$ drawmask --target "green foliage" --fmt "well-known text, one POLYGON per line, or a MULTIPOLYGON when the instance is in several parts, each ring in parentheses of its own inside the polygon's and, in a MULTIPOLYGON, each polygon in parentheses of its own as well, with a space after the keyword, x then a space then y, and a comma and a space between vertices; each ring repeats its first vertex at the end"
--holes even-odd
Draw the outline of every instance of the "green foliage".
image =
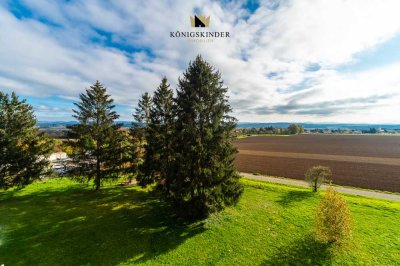
POLYGON ((300 134, 304 132, 304 127, 300 125, 295 124, 291 124, 290 126, 289 124, 288 130, 287 128, 289 134, 293 135, 296 134, 300 134))
POLYGON ((342 242, 347 239, 351 236, 351 222, 350 211, 345 200, 334 188, 330 186, 327 190, 325 195, 322 198, 317 210, 316 217, 316 232, 317 238, 323 241, 330 243, 338 243, 342 242))
POLYGON ((49 174, 49 163, 46 157, 48 157, 52 151, 53 147, 53 143, 45 134, 40 134, 35 119, 32 106, 28 105, 25 100, 20 101, 14 92, 10 95, 0 92, 0 188, 5 189, 15 186, 23 186, 28 184, 37 179, 42 175, 49 174))
POLYGON ((139 184, 144 185, 150 184, 156 181, 164 180, 169 176, 174 155, 173 145, 175 116, 174 112, 173 93, 165 77, 164 78, 154 94, 150 108, 150 116, 147 124, 145 128, 146 132, 146 142, 144 146, 144 161, 140 168, 140 173, 138 177, 139 184))
POLYGON ((231 109, 226 94, 228 89, 224 86, 219 73, 199 56, 190 65, 179 81, 176 99, 165 77, 151 99, 147 93, 143 95, 134 114, 135 122, 131 131, 133 135, 133 140, 138 139, 141 144, 139 148, 143 161, 139 168, 138 182, 143 186, 156 182, 167 200, 172 202, 179 214, 192 218, 198 218, 206 216, 210 213, 237 202, 242 192, 242 188, 233 161, 237 151, 231 143, 235 135, 236 119, 230 115, 231 109))
POLYGON ((232 111, 226 95, 228 89, 224 86, 219 73, 198 55, 194 62, 190 63, 188 68, 179 81, 176 100, 176 117, 174 139, 174 161, 170 164, 172 168, 165 180, 165 191, 166 195, 183 215, 195 218, 205 216, 214 211, 220 210, 226 205, 230 205, 237 202, 242 192, 242 187, 239 182, 239 177, 233 164, 236 148, 232 146, 233 132, 236 126, 236 119, 228 114, 232 111))
POLYGON ((131 139, 132 145, 131 151, 133 159, 131 167, 131 172, 137 176, 137 180, 142 186, 152 183, 154 175, 151 168, 151 163, 150 161, 152 158, 148 156, 145 147, 148 137, 148 126, 150 122, 150 114, 152 106, 152 99, 146 91, 139 100, 138 105, 133 115, 134 121, 130 130, 131 139), (147 157, 149 161, 143 166, 143 158, 147 157))
POLYGON ((131 187, 107 185, 97 193, 90 193, 90 187, 64 178, 37 182, 17 191, 11 190, 0 192, 0 263, 7 265, 181 265, 397 265, 400 260, 398 249, 400 245, 400 227, 398 223, 400 219, 400 202, 354 196, 344 195, 352 213, 354 224, 352 241, 340 249, 315 240, 314 234, 315 208, 319 203, 321 194, 311 193, 308 189, 243 179, 245 190, 238 204, 197 223, 183 224, 171 217, 172 210, 161 201, 152 191, 135 186, 131 187))
POLYGON ((147 92, 142 95, 141 99, 139 99, 138 105, 133 116, 134 117, 134 121, 132 124, 132 128, 134 135, 140 138, 140 140, 146 139, 145 138, 145 134, 146 134, 145 130, 150 121, 151 117, 150 118, 151 113, 152 103, 152 98, 147 92))
POLYGON ((292 124, 287 127, 289 128, 274 127, 270 126, 264 127, 254 128, 256 127, 248 128, 239 128, 235 130, 237 136, 241 137, 248 136, 269 135, 282 135, 280 136, 300 134, 304 132, 304 127, 300 125, 296 124, 292 124))
POLYGON ((74 146, 73 153, 73 158, 76 164, 79 165, 79 173, 86 175, 89 179, 94 178, 95 190, 100 189, 102 179, 107 178, 117 178, 124 169, 124 165, 132 158, 128 151, 130 146, 130 142, 127 134, 120 130, 121 125, 115 124, 115 120, 120 116, 114 110, 113 100, 106 92, 106 88, 98 81, 88 89, 84 94, 80 94, 80 102, 75 104, 78 110, 73 110, 75 114, 74 117, 78 120, 79 124, 71 127, 72 133, 79 140, 70 142, 74 146))
POLYGON ((316 191, 317 193, 318 188, 325 182, 329 180, 332 174, 331 170, 329 167, 318 165, 319 166, 314 166, 307 171, 305 175, 306 182, 307 180, 315 193, 316 191))

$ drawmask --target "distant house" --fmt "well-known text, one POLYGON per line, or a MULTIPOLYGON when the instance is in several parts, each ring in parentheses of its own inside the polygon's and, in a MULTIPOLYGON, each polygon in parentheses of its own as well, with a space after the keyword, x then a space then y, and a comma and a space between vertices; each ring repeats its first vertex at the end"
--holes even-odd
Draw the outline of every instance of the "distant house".
POLYGON ((66 153, 64 152, 55 152, 57 153, 52 153, 49 158, 49 161, 52 162, 56 162, 56 161, 68 159, 68 157, 66 153))

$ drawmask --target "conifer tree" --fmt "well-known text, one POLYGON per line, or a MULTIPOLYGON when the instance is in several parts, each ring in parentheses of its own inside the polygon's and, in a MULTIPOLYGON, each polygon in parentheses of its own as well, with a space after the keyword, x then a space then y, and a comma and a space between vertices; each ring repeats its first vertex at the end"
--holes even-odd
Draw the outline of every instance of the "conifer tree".
POLYGON ((138 106, 136 107, 135 112, 133 115, 134 119, 134 121, 132 124, 132 130, 135 132, 136 136, 140 137, 142 140, 145 136, 145 129, 149 123, 150 119, 150 114, 152 106, 152 99, 150 95, 146 92, 141 97, 138 102, 138 106))
POLYGON ((173 93, 165 76, 154 94, 150 111, 150 115, 148 123, 146 127, 146 145, 144 145, 144 160, 141 169, 143 174, 139 176, 139 183, 145 185, 158 180, 164 180, 167 176, 170 168, 170 164, 173 156, 172 143, 174 134, 173 130, 174 126, 174 112, 173 93))
POLYGON ((174 133, 174 163, 170 172, 165 181, 167 197, 171 200, 181 213, 193 218, 198 218, 220 209, 227 205, 236 203, 243 190, 239 182, 239 176, 234 166, 234 157, 237 150, 232 144, 233 132, 236 126, 236 119, 229 114, 232 110, 228 102, 227 90, 224 86, 219 72, 201 58, 201 56, 197 56, 195 60, 189 64, 188 68, 179 81, 176 102, 176 119, 174 133))
POLYGON ((77 109, 72 111, 75 113, 74 117, 78 120, 79 124, 71 127, 73 133, 78 136, 78 140, 75 144, 76 147, 74 155, 74 160, 79 164, 81 173, 85 175, 90 179, 94 179, 95 190, 99 190, 101 185, 101 180, 105 178, 116 178, 122 169, 122 165, 125 160, 126 143, 127 143, 122 131, 120 131, 121 125, 114 122, 120 117, 114 110, 115 106, 111 97, 107 94, 106 89, 98 80, 86 92, 80 95, 80 102, 75 104, 77 109))
POLYGON ((0 92, 0 188, 5 189, 15 186, 21 187, 28 184, 37 179, 42 175, 48 174, 50 170, 49 165, 49 161, 45 158, 50 155, 53 147, 53 142, 45 135, 40 133, 39 129, 36 125, 36 119, 34 115, 32 106, 28 105, 25 100, 20 101, 14 92, 10 95, 0 92))
POLYGON ((150 121, 150 111, 152 107, 152 99, 150 95, 146 91, 141 97, 138 102, 138 106, 137 106, 133 115, 134 121, 130 130, 131 137, 132 143, 132 152, 137 159, 132 162, 131 173, 136 174, 138 183, 143 186, 149 184, 153 180, 152 175, 150 171, 147 167, 150 163, 143 165, 143 162, 146 155, 146 151, 145 147, 147 142, 148 128, 150 121))

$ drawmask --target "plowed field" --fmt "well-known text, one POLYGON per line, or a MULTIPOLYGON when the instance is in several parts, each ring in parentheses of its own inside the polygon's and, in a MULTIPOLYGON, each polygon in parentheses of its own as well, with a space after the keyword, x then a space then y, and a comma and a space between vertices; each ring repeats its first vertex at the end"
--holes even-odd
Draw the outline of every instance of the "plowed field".
POLYGON ((364 188, 400 192, 400 136, 377 136, 370 135, 366 136, 342 135, 299 135, 287 137, 263 136, 246 138, 235 141, 234 145, 240 149, 235 162, 239 172, 258 173, 276 176, 304 179, 304 172, 313 165, 323 165, 331 167, 333 174, 332 180, 335 184, 352 186, 364 188))

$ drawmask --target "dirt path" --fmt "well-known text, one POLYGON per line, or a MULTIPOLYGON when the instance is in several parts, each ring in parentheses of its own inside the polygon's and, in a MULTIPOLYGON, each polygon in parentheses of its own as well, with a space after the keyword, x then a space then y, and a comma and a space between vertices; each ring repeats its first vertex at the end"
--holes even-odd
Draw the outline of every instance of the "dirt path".
POLYGON ((239 150, 239 154, 250 155, 264 156, 273 157, 278 157, 300 159, 325 160, 330 161, 351 162, 362 163, 369 163, 385 165, 396 166, 400 166, 400 159, 394 158, 369 157, 361 156, 332 155, 322 154, 303 153, 281 152, 257 151, 255 150, 239 150))
MULTIPOLYGON (((372 191, 345 187, 335 186, 336 190, 342 193, 371 197, 391 200, 400 201, 400 194, 393 194, 381 192, 372 191)), ((284 178, 280 178, 260 175, 256 175, 247 173, 240 173, 240 175, 246 178, 255 180, 266 181, 283 184, 298 186, 305 187, 309 187, 308 183, 304 181, 284 178)), ((321 188, 325 190, 326 186, 323 186, 321 188)))

